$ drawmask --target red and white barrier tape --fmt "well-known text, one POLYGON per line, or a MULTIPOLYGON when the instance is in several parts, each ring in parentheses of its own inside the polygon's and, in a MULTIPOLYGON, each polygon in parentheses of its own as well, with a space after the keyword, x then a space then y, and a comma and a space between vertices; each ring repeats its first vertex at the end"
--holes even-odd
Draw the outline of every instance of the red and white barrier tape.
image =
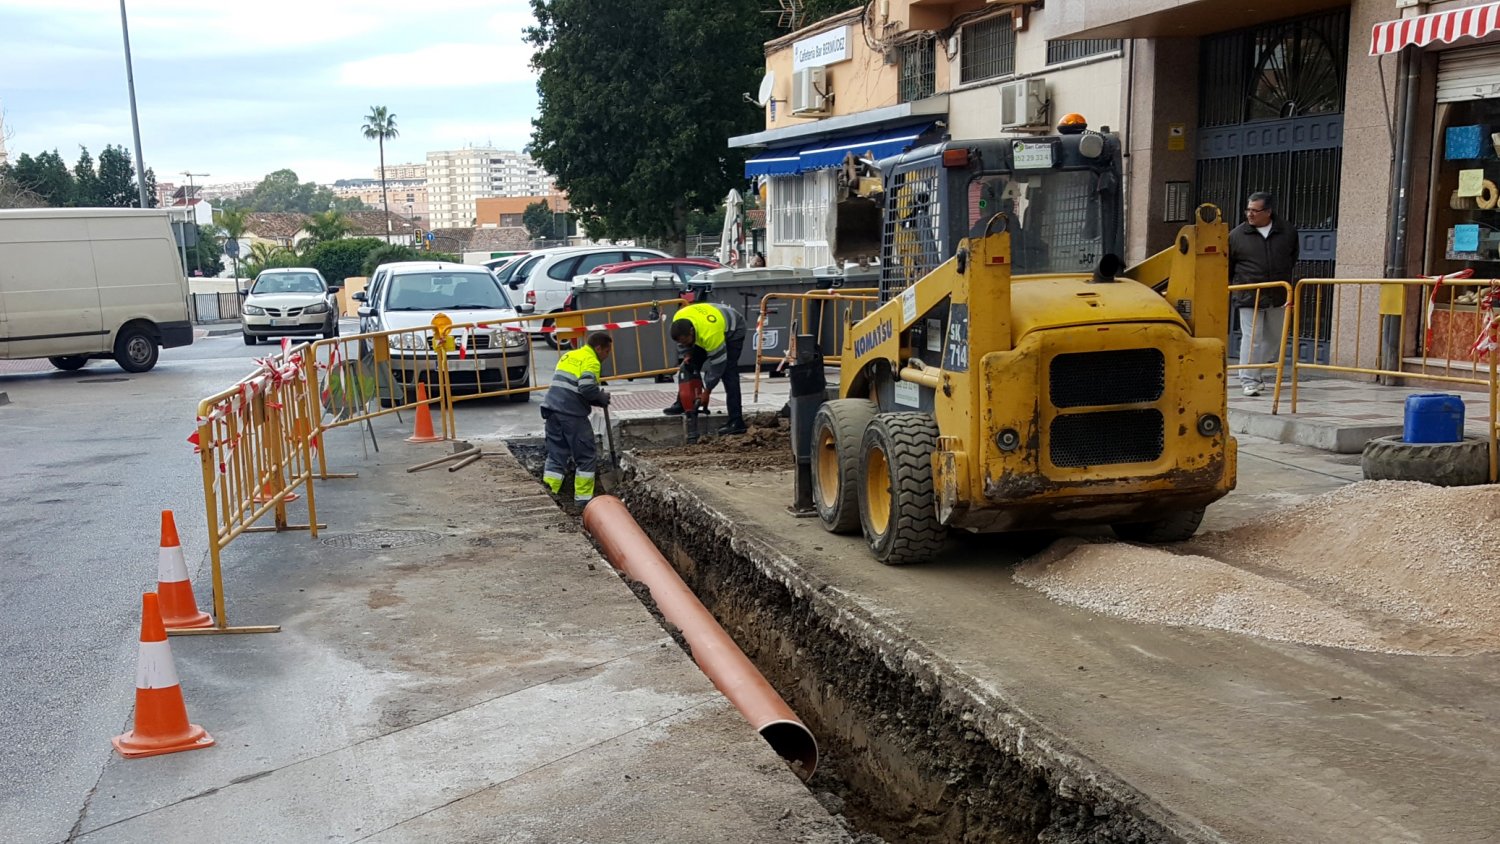
MULTIPOLYGON (((504 330, 514 332, 539 333, 546 334, 558 332, 595 331, 610 331, 643 326, 657 323, 661 320, 633 320, 621 322, 611 322, 581 326, 560 326, 526 327, 514 325, 507 325, 500 327, 504 330)), ((488 327, 481 324, 481 328, 488 327)))

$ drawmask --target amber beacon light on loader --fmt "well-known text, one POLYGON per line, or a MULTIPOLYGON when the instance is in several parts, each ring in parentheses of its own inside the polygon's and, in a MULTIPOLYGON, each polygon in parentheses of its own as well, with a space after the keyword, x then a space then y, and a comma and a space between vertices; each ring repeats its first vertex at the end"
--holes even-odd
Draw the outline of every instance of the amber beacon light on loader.
POLYGON ((994 532, 1105 523, 1128 541, 1162 542, 1186 539, 1196 531, 1207 505, 1234 489, 1237 445, 1226 430, 1227 226, 1215 206, 1201 206, 1169 248, 1128 269, 1118 258, 1123 240, 1118 139, 1107 132, 1089 132, 1075 121, 1051 137, 938 143, 878 163, 849 159, 842 172, 833 250, 841 260, 880 258, 880 306, 846 332, 837 398, 793 400, 794 434, 813 506, 825 527, 836 534, 862 531, 875 557, 888 565, 925 561, 940 550, 950 529, 994 532))

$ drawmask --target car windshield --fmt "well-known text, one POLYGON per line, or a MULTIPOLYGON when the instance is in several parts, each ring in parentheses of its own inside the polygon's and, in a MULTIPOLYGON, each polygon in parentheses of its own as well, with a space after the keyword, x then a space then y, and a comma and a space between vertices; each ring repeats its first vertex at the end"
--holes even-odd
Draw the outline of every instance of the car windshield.
POLYGON ((518 257, 518 258, 497 271, 496 274, 501 283, 505 283, 510 282, 517 272, 520 267, 524 264, 534 263, 540 258, 524 258, 518 257))
POLYGON ((315 273, 275 273, 259 276, 250 293, 259 294, 320 293, 325 291, 324 284, 315 273))
POLYGON ((388 280, 385 309, 389 311, 437 311, 447 309, 509 309, 512 304, 490 273, 438 271, 397 275, 388 280))

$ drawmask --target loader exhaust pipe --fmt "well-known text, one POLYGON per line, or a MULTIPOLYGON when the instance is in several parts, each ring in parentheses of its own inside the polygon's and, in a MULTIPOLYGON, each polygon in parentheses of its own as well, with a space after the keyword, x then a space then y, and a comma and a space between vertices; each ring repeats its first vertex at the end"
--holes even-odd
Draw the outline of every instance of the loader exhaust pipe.
POLYGON ((583 526, 600 545, 609 563, 635 581, 646 585, 663 616, 681 631, 699 668, 804 782, 817 770, 818 750, 814 736, 691 591, 636 522, 618 497, 606 495, 594 498, 583 511, 583 526))

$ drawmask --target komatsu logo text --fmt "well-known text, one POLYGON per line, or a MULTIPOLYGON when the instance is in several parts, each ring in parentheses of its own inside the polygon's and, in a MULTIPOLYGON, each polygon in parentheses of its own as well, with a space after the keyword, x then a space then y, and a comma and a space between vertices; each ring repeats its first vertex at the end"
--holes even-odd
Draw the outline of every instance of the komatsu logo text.
POLYGON ((862 357, 882 343, 891 339, 893 335, 893 327, 891 321, 886 320, 877 325, 874 329, 862 336, 857 338, 854 343, 854 349, 856 357, 862 357))

